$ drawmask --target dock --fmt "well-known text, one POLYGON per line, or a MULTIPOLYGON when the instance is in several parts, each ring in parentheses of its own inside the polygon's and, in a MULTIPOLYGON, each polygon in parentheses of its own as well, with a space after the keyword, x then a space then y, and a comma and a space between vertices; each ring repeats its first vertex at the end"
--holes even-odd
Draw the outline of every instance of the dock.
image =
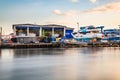
POLYGON ((3 44, 2 43, 1 48, 56 48, 61 46, 59 44, 47 43, 39 43, 35 44, 37 43, 26 44, 22 44, 14 43, 10 44, 6 43, 7 44, 3 44))
POLYGON ((74 48, 87 47, 120 47, 120 43, 111 43, 113 42, 109 43, 66 43, 60 42, 56 42, 54 43, 34 43, 26 44, 22 44, 18 43, 20 44, 16 43, 10 43, 12 44, 7 43, 1 44, 1 48, 74 48))
POLYGON ((113 42, 107 43, 103 43, 97 42, 99 43, 86 43, 82 44, 76 43, 67 43, 66 42, 65 47, 73 48, 86 47, 120 47, 120 43, 111 43, 113 42))

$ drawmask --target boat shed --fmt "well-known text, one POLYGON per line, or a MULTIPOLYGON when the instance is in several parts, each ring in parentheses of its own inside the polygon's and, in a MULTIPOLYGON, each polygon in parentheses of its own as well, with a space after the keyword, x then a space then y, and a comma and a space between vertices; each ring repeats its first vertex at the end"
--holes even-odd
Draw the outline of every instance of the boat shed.
POLYGON ((22 38, 20 37, 26 38, 26 37, 31 39, 34 40, 35 40, 36 37, 43 37, 48 36, 57 37, 61 37, 72 38, 71 32, 72 33, 74 29, 75 28, 71 28, 66 26, 54 24, 44 25, 29 24, 14 24, 13 27, 14 36, 18 38, 22 38))

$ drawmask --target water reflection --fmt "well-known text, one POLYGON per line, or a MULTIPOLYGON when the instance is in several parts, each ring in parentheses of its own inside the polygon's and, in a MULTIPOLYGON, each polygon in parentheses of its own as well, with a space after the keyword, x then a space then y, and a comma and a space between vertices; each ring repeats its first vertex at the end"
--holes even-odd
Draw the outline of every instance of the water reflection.
POLYGON ((65 48, 60 49, 56 48, 57 49, 39 49, 41 48, 35 49, 1 49, 1 51, 0 56, 1 54, 0 63, 0 80, 120 80, 120 76, 119 78, 120 72, 120 48, 114 48, 108 47, 110 48, 73 48, 63 49, 65 48))
POLYGON ((105 48, 99 47, 92 47, 88 48, 84 48, 82 51, 81 49, 82 53, 89 54, 96 54, 104 49, 105 48))
POLYGON ((60 55, 64 54, 64 50, 66 49, 57 49, 48 48, 44 49, 17 49, 13 50, 14 56, 15 58, 20 57, 28 57, 33 56, 46 55, 60 55))
POLYGON ((32 56, 47 55, 51 55, 49 56, 54 55, 71 55, 74 56, 72 55, 83 54, 96 54, 104 49, 102 48, 70 48, 66 49, 62 48, 61 49, 55 48, 51 49, 53 48, 40 49, 42 48, 38 49, 14 49, 13 52, 15 58, 20 57, 28 57, 32 56))
POLYGON ((0 59, 1 57, 2 52, 1 54, 1 48, 0 51, 0 59))
POLYGON ((13 50, 11 49, 1 49, 0 52, 1 52, 0 59, 3 60, 9 60, 7 59, 12 60, 14 56, 13 50))
POLYGON ((0 48, 0 58, 11 58, 9 57, 13 58, 11 57, 17 58, 28 57, 32 56, 47 55, 71 55, 86 54, 96 54, 104 49, 102 48, 70 48, 66 49, 62 48, 61 49, 55 48, 51 49, 53 48, 48 48, 44 49, 38 48, 39 49, 34 48, 36 49, 5 49, 1 50, 0 48))

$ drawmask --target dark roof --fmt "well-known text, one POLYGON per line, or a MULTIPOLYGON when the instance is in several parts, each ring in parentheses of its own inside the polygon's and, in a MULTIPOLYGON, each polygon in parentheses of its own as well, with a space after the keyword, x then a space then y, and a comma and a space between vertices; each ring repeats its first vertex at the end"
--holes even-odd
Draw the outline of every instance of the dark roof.
POLYGON ((118 31, 118 29, 105 29, 107 30, 103 30, 106 31, 118 31))
POLYGON ((19 26, 17 25, 24 26, 39 26, 41 25, 33 24, 13 24, 13 26, 19 26))
POLYGON ((50 24, 46 25, 41 25, 43 26, 47 26, 56 27, 60 27, 64 28, 65 27, 66 29, 67 26, 60 25, 54 24, 50 24))
POLYGON ((61 25, 53 24, 43 25, 31 24, 15 24, 12 26, 30 26, 43 27, 53 27, 64 28, 71 29, 75 29, 73 28, 61 25))

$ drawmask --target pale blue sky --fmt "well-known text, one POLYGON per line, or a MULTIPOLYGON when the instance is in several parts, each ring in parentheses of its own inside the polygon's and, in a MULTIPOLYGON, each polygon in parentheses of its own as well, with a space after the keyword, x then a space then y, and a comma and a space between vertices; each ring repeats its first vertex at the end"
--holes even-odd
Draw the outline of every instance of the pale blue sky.
POLYGON ((120 14, 120 8, 119 3, 120 5, 120 0, 0 0, 0 26, 2 26, 4 31, 2 32, 5 33, 3 34, 12 32, 12 24, 20 24, 29 23, 34 24, 32 23, 41 24, 60 24, 65 25, 76 28, 76 23, 79 22, 80 24, 80 26, 87 25, 92 25, 90 24, 97 25, 105 25, 106 27, 115 26, 119 25, 120 21, 118 18, 120 18, 119 12, 120 14), (116 7, 114 6, 115 4, 116 6, 116 7), (106 22, 103 21, 105 20, 106 22), (116 11, 118 12, 115 12, 116 11), (111 23, 112 22, 114 23, 111 23))

